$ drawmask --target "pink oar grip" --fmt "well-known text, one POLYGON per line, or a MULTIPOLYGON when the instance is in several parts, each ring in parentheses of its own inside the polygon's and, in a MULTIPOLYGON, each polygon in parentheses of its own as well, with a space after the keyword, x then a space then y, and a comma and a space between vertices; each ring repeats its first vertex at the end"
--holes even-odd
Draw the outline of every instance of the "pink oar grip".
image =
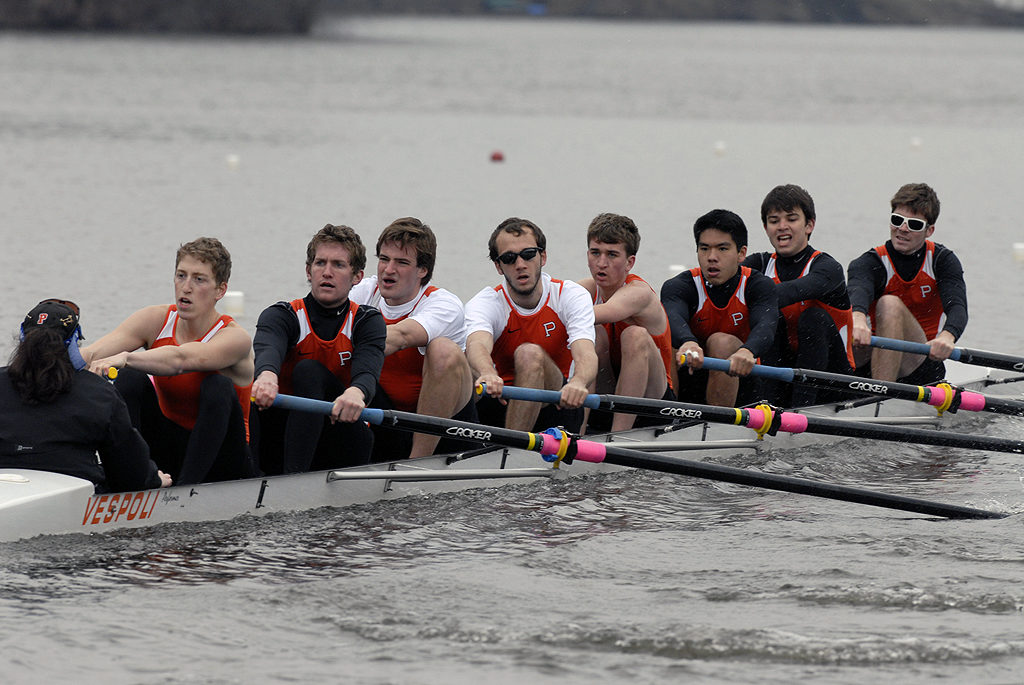
POLYGON ((806 431, 808 427, 808 417, 801 414, 790 412, 784 412, 781 419, 780 430, 790 433, 801 433, 806 431))
MULTIPOLYGON (((582 440, 578 440, 576 443, 577 452, 575 458, 584 461, 598 463, 604 461, 606 450, 604 444, 582 440)), ((557 455, 561 445, 561 441, 552 435, 545 433, 541 433, 542 447, 541 453, 547 455, 557 455)))
POLYGON ((947 399, 948 392, 945 388, 934 386, 929 386, 929 395, 928 404, 935 406, 941 406, 947 399))
POLYGON ((960 407, 969 411, 983 411, 986 404, 986 399, 984 395, 978 393, 967 391, 963 391, 961 394, 961 400, 960 407))
POLYGON ((560 447, 560 440, 549 434, 545 433, 541 433, 540 436, 542 440, 541 449, 541 454, 548 455, 557 455, 560 447))
POLYGON ((764 412, 759 410, 748 410, 748 416, 747 427, 756 431, 757 430, 761 429, 766 419, 766 416, 764 412))
POLYGON ((576 458, 584 461, 598 463, 603 462, 606 455, 606 448, 604 444, 588 441, 581 440, 576 442, 577 451, 576 458))

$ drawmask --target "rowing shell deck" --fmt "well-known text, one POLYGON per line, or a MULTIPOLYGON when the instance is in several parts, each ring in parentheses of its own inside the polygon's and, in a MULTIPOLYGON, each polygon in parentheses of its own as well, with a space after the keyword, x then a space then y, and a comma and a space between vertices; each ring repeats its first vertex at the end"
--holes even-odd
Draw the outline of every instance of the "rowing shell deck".
MULTIPOLYGON (((41 535, 76 533, 102 533, 120 529, 146 527, 164 523, 219 521, 241 516, 356 505, 414 495, 496 486, 510 482, 527 482, 589 472, 618 470, 624 467, 578 461, 555 469, 535 453, 517 449, 497 448, 452 455, 441 455, 341 469, 114 494, 95 494, 91 482, 61 474, 20 469, 0 469, 0 541, 11 541, 41 535)), ((691 421, 659 429, 639 429, 590 438, 636 449, 682 455, 700 449, 702 458, 723 458, 742 449, 788 448, 834 441, 838 438, 811 434, 781 435, 758 442, 752 430, 736 426, 691 421)), ((956 416, 937 417, 933 408, 903 400, 888 400, 819 406, 808 411, 819 415, 933 428, 950 423, 956 416)), ((978 391, 986 381, 980 380, 967 385, 978 391)))

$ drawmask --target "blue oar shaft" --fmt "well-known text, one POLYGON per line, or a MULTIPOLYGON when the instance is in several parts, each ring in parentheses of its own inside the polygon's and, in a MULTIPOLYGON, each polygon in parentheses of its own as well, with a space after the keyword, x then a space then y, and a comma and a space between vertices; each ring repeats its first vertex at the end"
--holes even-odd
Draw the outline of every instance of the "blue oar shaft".
MULTIPOLYGON (((1014 371, 1024 371, 1024 357, 1010 355, 994 352, 963 347, 955 347, 950 355, 950 359, 968 364, 1014 371)), ((931 348, 926 344, 876 336, 872 336, 871 345, 875 347, 909 353, 923 355, 929 354, 931 348)))

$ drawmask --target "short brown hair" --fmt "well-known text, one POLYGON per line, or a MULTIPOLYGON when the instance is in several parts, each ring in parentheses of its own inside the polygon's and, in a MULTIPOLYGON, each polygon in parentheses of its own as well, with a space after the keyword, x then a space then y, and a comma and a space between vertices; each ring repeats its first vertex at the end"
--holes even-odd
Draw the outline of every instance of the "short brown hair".
POLYGON ((431 228, 414 217, 398 218, 382 231, 376 244, 376 252, 379 257, 381 246, 388 242, 393 242, 404 248, 411 245, 415 248, 417 256, 417 267, 422 267, 426 269, 426 274, 421 280, 421 286, 429 283, 434 269, 437 248, 436 237, 431 228))
POLYGON ((533 234, 538 248, 542 251, 546 251, 546 239, 543 233, 539 227, 531 221, 515 217, 510 217, 502 222, 495 228, 490 237, 488 243, 488 250, 489 258, 492 262, 498 260, 498 255, 496 241, 498 236, 503 232, 516 236, 522 235, 529 231, 533 234))
POLYGON ((792 184, 778 185, 770 191, 763 200, 761 207, 761 215, 762 225, 766 224, 768 213, 773 211, 790 212, 796 208, 800 208, 807 223, 816 219, 814 202, 809 193, 800 186, 792 184))
POLYGON ((207 264, 211 267, 215 281, 217 285, 227 283, 230 277, 232 266, 230 254, 224 245, 217 238, 201 237, 187 243, 180 245, 176 254, 175 269, 183 258, 187 256, 192 257, 207 264))
POLYGON ((930 226, 936 222, 940 211, 940 203, 936 193, 930 186, 924 183, 910 183, 901 187, 891 200, 891 207, 893 211, 900 206, 907 206, 916 213, 921 214, 930 226))
POLYGON ((625 247, 627 256, 632 256, 637 254, 640 242, 640 236, 636 225, 629 217, 611 213, 602 213, 593 219, 588 228, 587 235, 588 246, 591 241, 609 244, 622 243, 625 247))
POLYGON ((310 267, 315 259, 318 248, 322 245, 328 243, 337 243, 348 250, 350 263, 354 271, 363 271, 366 263, 366 251, 359 235, 350 226, 327 224, 313 236, 307 246, 306 266, 310 267))

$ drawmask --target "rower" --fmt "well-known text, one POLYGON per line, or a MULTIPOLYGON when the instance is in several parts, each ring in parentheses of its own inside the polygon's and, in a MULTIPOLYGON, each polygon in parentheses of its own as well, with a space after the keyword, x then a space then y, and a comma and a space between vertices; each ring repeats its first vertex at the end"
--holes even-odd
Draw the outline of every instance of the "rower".
MULTIPOLYGON (((630 272, 635 264, 641 236, 636 226, 628 216, 607 213, 596 216, 589 225, 587 233, 589 277, 579 282, 590 294, 594 303, 596 346, 598 357, 597 392, 637 397, 676 399, 671 376, 674 367, 668 318, 657 294, 643 278, 630 272)), ((588 423, 588 430, 624 430, 633 427, 636 416, 632 414, 592 411, 588 423)), ((646 420, 641 425, 651 425, 646 420)))
POLYGON ((756 399, 759 388, 752 378, 741 385, 739 378, 749 376, 756 359, 771 350, 778 322, 777 295, 772 280, 746 266, 740 266, 747 252, 747 229, 741 218, 730 210, 715 209, 698 218, 693 228, 699 266, 674 276, 663 284, 660 297, 670 320, 673 346, 685 360, 689 373, 679 375, 679 397, 681 401, 698 402, 730 407, 756 399), (695 372, 702 367, 704 355, 729 360, 730 372, 711 371, 695 372))
POLYGON ((112 368, 119 369, 115 385, 126 401, 133 423, 149 444, 154 460, 180 484, 185 484, 250 477, 256 474, 247 443, 249 398, 253 369, 251 342, 248 333, 229 316, 220 314, 215 307, 226 291, 231 270, 231 256, 219 239, 202 237, 178 247, 174 276, 175 304, 152 305, 139 310, 83 351, 92 371, 106 378, 112 368))
POLYGON ((554 279, 542 271, 546 258, 546 239, 541 229, 529 220, 513 217, 502 221, 492 232, 488 242, 489 257, 504 280, 501 284, 481 291, 466 304, 467 338, 466 354, 478 384, 485 388, 486 396, 480 399, 477 409, 482 423, 519 430, 527 430, 560 426, 571 432, 579 432, 583 421, 583 403, 596 376, 597 358, 594 342, 594 311, 591 298, 585 289, 573 281, 554 279), (516 400, 505 406, 500 399, 505 382, 523 387, 559 390, 561 399, 557 406, 516 400))
POLYGON ((278 302, 265 309, 259 317, 254 341, 256 377, 251 398, 258 407, 256 449, 262 470, 269 475, 361 465, 369 463, 374 439, 369 427, 359 419, 362 411, 373 398, 384 356, 386 329, 381 313, 372 307, 357 304, 349 298, 351 288, 362 279, 366 258, 365 248, 358 234, 348 226, 328 224, 312 237, 306 248, 306 274, 311 290, 304 298, 278 302), (270 408, 279 392, 334 402, 330 419, 309 413, 270 408))
POLYGON ((20 329, 20 340, 7 367, 0 368, 0 468, 20 468, 57 472, 93 481, 98 492, 122 492, 170 486, 172 478, 159 470, 150 458, 147 444, 133 427, 123 399, 109 383, 88 372, 79 348, 81 336, 78 306, 68 300, 48 299, 39 303, 25 317, 20 329))
MULTIPOLYGON (((391 409, 470 422, 478 422, 473 392, 473 377, 464 353, 466 336, 464 307, 460 299, 449 291, 430 284, 436 259, 437 241, 432 229, 417 218, 405 217, 394 221, 382 231, 376 243, 377 273, 367 277, 353 287, 349 297, 354 303, 372 305, 380 310, 387 325, 384 363, 370 407, 391 409)), ((455 451, 471 444, 421 433, 412 433, 382 426, 373 426, 374 435, 373 462, 455 451)))
MULTIPOLYGON (((812 247, 808 242, 816 223, 815 203, 809 193, 800 186, 790 184, 775 187, 765 197, 761 206, 762 223, 774 251, 748 255, 743 264, 763 273, 775 282, 780 314, 773 356, 783 366, 850 374, 854 366, 852 343, 852 314, 843 268, 833 257, 812 247)), ((810 385, 786 385, 773 395, 780 405, 794 407, 815 404, 820 393, 810 385)))
POLYGON ((903 185, 891 199, 890 238, 885 244, 867 251, 850 264, 848 270, 848 287, 853 310, 853 338, 858 374, 882 380, 893 380, 916 385, 926 385, 945 377, 944 362, 953 351, 956 340, 962 335, 968 320, 966 288, 961 263, 951 250, 928 239, 933 235, 940 208, 939 200, 934 190, 924 182, 903 185), (927 356, 869 347, 872 335, 927 344, 930 349, 927 356))

